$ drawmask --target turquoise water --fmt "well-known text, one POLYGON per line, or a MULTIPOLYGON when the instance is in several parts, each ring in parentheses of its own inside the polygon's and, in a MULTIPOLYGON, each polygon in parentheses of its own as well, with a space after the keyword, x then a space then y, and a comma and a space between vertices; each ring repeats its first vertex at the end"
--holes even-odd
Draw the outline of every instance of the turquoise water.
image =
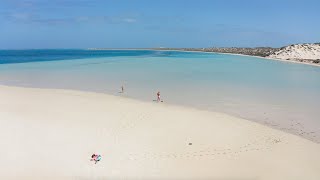
POLYGON ((125 50, 94 51, 86 50, 34 50, 22 51, 0 51, 0 84, 30 87, 75 89, 113 94, 152 102, 156 97, 156 92, 160 91, 165 103, 177 104, 207 110, 223 112, 255 121, 302 136, 320 143, 320 120, 319 116, 320 88, 320 67, 269 60, 254 57, 206 53, 178 52, 171 51, 125 50), (125 94, 118 93, 122 84, 125 88, 125 94))

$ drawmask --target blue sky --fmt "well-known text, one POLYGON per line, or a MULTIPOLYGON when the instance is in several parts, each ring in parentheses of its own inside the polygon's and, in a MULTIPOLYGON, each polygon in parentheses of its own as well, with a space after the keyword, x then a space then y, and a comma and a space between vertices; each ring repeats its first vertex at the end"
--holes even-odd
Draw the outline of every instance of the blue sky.
POLYGON ((102 47, 110 48, 175 47, 210 47, 214 46, 223 47, 238 46, 245 47, 268 46, 279 47, 289 44, 307 42, 320 42, 320 0, 312 0, 297 1, 289 0, 189 0, 80 0, 0 0, 0 49, 60 48, 79 48, 102 47))

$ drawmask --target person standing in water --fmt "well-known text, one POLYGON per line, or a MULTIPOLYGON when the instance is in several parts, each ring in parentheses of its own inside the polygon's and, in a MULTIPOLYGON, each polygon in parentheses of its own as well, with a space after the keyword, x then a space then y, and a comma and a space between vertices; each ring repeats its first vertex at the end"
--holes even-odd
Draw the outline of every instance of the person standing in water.
POLYGON ((121 93, 124 93, 124 86, 122 84, 121 89, 121 93))
POLYGON ((157 102, 160 102, 161 100, 160 96, 160 92, 158 90, 157 95, 157 102))

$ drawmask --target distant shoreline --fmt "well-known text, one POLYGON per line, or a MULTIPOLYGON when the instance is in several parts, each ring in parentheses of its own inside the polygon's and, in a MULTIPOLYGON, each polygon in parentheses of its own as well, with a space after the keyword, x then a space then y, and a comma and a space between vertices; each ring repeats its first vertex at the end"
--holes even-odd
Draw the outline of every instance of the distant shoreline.
POLYGON ((254 55, 243 54, 233 53, 221 52, 217 52, 198 50, 186 50, 182 48, 180 49, 175 49, 157 48, 89 48, 85 50, 89 50, 97 51, 110 50, 150 50, 163 51, 167 51, 186 52, 191 52, 206 53, 225 54, 230 55, 245 56, 249 57, 253 57, 270 60, 286 62, 290 63, 294 63, 308 65, 319 67, 320 67, 320 64, 310 63, 306 62, 302 62, 293 60, 286 60, 273 58, 260 56, 254 55))

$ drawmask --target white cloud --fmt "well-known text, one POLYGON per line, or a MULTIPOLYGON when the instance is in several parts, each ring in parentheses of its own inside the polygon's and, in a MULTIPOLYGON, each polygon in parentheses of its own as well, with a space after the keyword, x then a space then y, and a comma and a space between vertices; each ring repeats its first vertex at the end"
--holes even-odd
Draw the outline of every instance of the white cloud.
POLYGON ((129 23, 135 23, 137 20, 133 18, 124 18, 123 21, 129 23))
POLYGON ((27 13, 13 13, 9 15, 10 17, 11 18, 15 20, 29 20, 31 18, 31 14, 27 13))

